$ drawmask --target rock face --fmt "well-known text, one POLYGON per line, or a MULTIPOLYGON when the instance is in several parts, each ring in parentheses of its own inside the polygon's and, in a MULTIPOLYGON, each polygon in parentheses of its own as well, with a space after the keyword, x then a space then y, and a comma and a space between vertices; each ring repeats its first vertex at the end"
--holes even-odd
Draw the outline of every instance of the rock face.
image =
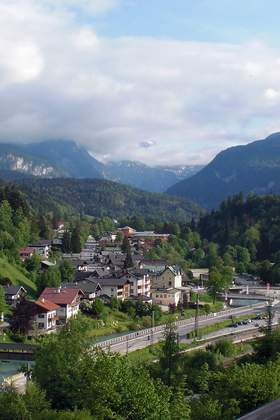
POLYGON ((167 191, 168 194, 189 198, 197 202, 205 208, 215 208, 228 196, 241 192, 246 193, 253 192, 260 195, 280 192, 280 133, 275 133, 263 140, 256 141, 247 145, 234 147, 228 149, 220 153, 205 167, 199 172, 190 178, 182 181, 171 187, 167 191))

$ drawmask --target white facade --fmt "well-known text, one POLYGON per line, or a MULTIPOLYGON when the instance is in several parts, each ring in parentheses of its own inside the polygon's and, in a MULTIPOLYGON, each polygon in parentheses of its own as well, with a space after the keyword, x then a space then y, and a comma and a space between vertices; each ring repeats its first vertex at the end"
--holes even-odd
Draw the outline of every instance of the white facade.
POLYGON ((133 276, 129 278, 130 286, 130 296, 150 296, 150 292, 151 284, 149 275, 143 275, 143 277, 139 278, 133 276))
POLYGON ((57 311, 57 315, 59 319, 67 321, 69 319, 77 315, 79 311, 79 303, 78 303, 70 305, 70 304, 65 305, 61 305, 57 311))
POLYGON ((47 330, 55 329, 56 326, 57 312, 56 310, 52 310, 54 311, 45 312, 35 315, 34 320, 35 328, 39 328, 37 329, 42 330, 48 331, 47 330))

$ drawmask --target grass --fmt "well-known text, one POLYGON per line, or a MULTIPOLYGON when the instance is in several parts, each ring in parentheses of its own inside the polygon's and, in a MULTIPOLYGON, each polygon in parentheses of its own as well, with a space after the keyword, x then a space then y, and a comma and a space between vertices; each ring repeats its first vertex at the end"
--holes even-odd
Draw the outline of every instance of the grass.
POLYGON ((33 281, 32 281, 25 275, 23 271, 22 271, 17 267, 8 262, 8 260, 4 257, 0 257, 0 277, 3 278, 8 278, 14 286, 15 285, 19 284, 21 285, 32 291, 36 291, 36 286, 33 281))

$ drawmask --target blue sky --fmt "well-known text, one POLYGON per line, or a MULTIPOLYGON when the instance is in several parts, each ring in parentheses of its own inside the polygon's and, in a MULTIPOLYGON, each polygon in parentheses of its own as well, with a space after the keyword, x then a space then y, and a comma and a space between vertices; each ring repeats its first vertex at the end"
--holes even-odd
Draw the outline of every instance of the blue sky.
POLYGON ((152 165, 165 164, 205 164, 224 148, 262 138, 280 129, 279 117, 280 105, 280 28, 279 24, 280 2, 274 0, 42 0, 0 0, 0 141, 27 142, 55 138, 71 138, 84 146, 96 157, 103 160, 138 160, 152 165))
MULTIPOLYGON (((256 39, 265 41, 277 46, 280 33, 279 24, 280 2, 275 0, 148 0, 128 0, 122 2, 105 15, 100 16, 93 21, 99 33, 105 36, 145 36, 213 42, 228 42, 233 43, 256 39)), ((92 23, 92 17, 83 15, 84 21, 92 23)))

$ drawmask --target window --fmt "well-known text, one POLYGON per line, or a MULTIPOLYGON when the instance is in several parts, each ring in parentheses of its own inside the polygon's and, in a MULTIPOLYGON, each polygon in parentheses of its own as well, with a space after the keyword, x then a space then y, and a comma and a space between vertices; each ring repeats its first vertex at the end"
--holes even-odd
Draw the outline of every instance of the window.
POLYGON ((44 314, 38 314, 38 318, 44 318, 44 314))
POLYGON ((39 329, 43 329, 44 327, 44 323, 38 323, 38 327, 39 329))
POLYGON ((169 286, 172 286, 172 282, 170 280, 169 282, 169 286))

